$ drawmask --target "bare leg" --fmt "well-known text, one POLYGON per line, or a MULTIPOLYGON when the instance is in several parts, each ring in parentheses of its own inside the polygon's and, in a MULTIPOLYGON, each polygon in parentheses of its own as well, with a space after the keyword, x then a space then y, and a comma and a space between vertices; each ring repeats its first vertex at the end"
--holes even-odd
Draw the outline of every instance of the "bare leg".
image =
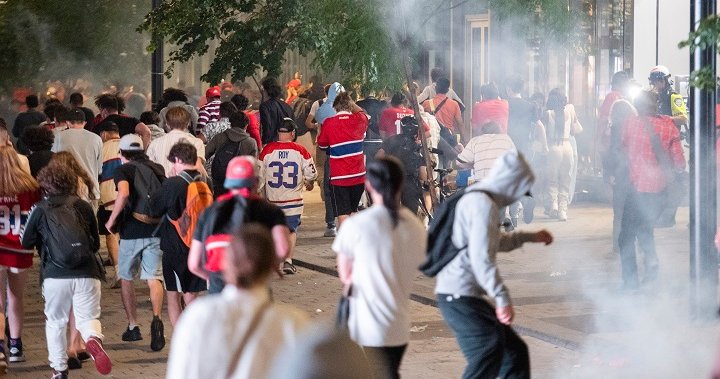
POLYGON ((68 357, 77 357, 78 352, 84 351, 84 344, 80 333, 77 329, 76 326, 74 313, 72 307, 71 307, 68 320, 68 327, 67 331, 68 337, 68 357))
POLYGON ((136 299, 135 294, 134 286, 132 281, 124 280, 124 278, 121 282, 121 297, 128 321, 129 325, 137 325, 136 299))
POLYGON ((350 215, 340 215, 338 216, 338 220, 337 229, 339 230, 342 224, 346 219, 350 217, 350 215))
POLYGON ((119 253, 119 234, 110 234, 105 236, 106 246, 111 260, 114 266, 117 266, 119 261, 118 255, 119 253))
POLYGON ((153 316, 157 316, 160 318, 162 310, 163 305, 163 301, 164 289, 161 281, 156 279, 148 280, 148 284, 150 291, 150 297, 152 305, 153 316))
POLYGON ((297 234, 298 233, 294 232, 290 234, 289 240, 290 244, 289 249, 289 253, 287 259, 292 260, 292 259, 294 255, 294 250, 297 240, 297 234))
MULTIPOLYGON (((7 314, 9 319, 10 337, 15 339, 21 337, 21 335, 24 323, 24 296, 25 284, 27 280, 28 272, 24 271, 16 274, 12 273, 8 273, 8 285, 7 314)), ((4 324, 2 330, 4 330, 4 324)))
POLYGON ((178 320, 183 309, 182 304, 182 295, 180 292, 172 291, 167 291, 168 314, 172 325, 175 326, 177 321, 178 320))

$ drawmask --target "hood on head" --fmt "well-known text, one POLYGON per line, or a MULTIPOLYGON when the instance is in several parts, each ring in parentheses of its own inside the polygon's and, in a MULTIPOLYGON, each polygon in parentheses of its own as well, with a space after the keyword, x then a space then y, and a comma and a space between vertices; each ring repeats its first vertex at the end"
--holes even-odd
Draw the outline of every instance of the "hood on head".
POLYGON ((334 100, 340 92, 344 92, 344 89, 340 83, 336 82, 330 86, 328 91, 327 100, 320 106, 315 115, 316 122, 322 124, 326 118, 332 117, 337 113, 333 107, 334 100))
POLYGON ((473 187, 486 191, 491 194, 495 202, 500 206, 507 206, 519 200, 530 192, 535 179, 534 175, 529 165, 522 154, 514 150, 510 150, 502 156, 497 158, 487 177, 473 187))

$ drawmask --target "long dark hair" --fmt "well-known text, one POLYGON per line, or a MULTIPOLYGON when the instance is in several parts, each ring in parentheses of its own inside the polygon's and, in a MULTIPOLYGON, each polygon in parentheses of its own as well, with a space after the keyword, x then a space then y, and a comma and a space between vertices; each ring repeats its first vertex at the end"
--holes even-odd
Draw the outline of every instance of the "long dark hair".
POLYGON ((384 207, 389 211, 394 228, 399 223, 399 210, 401 206, 399 200, 399 194, 402 189, 404 175, 402 165, 395 157, 386 156, 368 163, 366 171, 368 180, 372 187, 376 191, 382 196, 384 207))
POLYGON ((565 124, 565 113, 564 111, 568 101, 562 89, 558 88, 554 88, 548 95, 546 106, 548 110, 553 110, 555 118, 554 123, 554 130, 548 130, 548 140, 552 136, 555 144, 559 143, 563 137, 563 135, 565 124))

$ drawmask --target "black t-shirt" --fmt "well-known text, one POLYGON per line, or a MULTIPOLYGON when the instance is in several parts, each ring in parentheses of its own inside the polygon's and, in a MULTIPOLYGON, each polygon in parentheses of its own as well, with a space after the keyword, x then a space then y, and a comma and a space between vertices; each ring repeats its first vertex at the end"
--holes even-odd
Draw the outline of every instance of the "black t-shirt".
MULTIPOLYGON (((193 238, 194 240, 203 241, 212 234, 223 234, 232 233, 239 225, 233 225, 229 217, 221 220, 216 220, 219 216, 220 210, 226 201, 234 201, 233 198, 226 199, 221 197, 203 212, 198 221, 193 238), (207 224, 215 220, 216 226, 214 231, 207 230, 207 224)), ((270 229, 278 225, 287 225, 285 216, 281 209, 265 200, 254 196, 247 199, 247 203, 244 215, 244 223, 258 223, 265 226, 270 229)))
MULTIPOLYGON (((151 200, 151 204, 153 216, 161 217, 165 217, 161 223, 158 236, 161 240, 160 247, 163 252, 181 253, 188 254, 189 250, 178 234, 174 226, 166 219, 165 215, 173 220, 177 220, 182 214, 186 207, 188 182, 179 176, 173 176, 164 181, 159 191, 152 195, 151 200)), ((201 174, 197 170, 185 170, 193 178, 201 174)))
POLYGON ((101 129, 99 126, 106 122, 113 122, 117 124, 119 129, 119 133, 121 137, 125 135, 135 133, 136 125, 141 122, 133 117, 125 115, 113 114, 108 116, 99 124, 94 128, 95 133, 96 132, 101 129))
POLYGON ((537 113, 533 104, 521 98, 508 98, 509 109, 508 126, 508 134, 519 151, 526 152, 530 145, 530 136, 532 132, 532 125, 538 120, 537 113))
MULTIPOLYGON (((114 173, 114 181, 117 186, 120 181, 127 181, 130 189, 130 195, 126 206, 118 222, 117 228, 121 239, 130 239, 151 238, 156 226, 144 223, 137 220, 132 216, 132 212, 136 199, 136 195, 133 190, 134 176, 137 169, 134 165, 128 164, 123 164, 116 169, 114 173)), ((150 167, 161 182, 165 181, 164 169, 162 166, 149 160, 147 156, 133 161, 136 163, 141 163, 150 167)))
POLYGON ((84 113, 86 122, 85 129, 91 131, 95 130, 94 127, 94 120, 95 116, 92 111, 88 108, 84 107, 78 107, 77 109, 81 110, 84 113))
POLYGON ((368 132, 366 135, 366 139, 380 139, 379 132, 379 122, 382 112, 389 106, 387 102, 372 97, 369 97, 357 102, 357 105, 365 110, 370 117, 368 128, 368 132))
POLYGON ((382 146, 383 150, 387 155, 391 155, 400 160, 403 165, 403 169, 405 172, 405 176, 413 179, 413 182, 406 182, 406 185, 408 185, 416 183, 418 178, 418 171, 420 167, 425 166, 425 161, 421 153, 420 148, 415 141, 401 134, 390 137, 384 141, 382 146))

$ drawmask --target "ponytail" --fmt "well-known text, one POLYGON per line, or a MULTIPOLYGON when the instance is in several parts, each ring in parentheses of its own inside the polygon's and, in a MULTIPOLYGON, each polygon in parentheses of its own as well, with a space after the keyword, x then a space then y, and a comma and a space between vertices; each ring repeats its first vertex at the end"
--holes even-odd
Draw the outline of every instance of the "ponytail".
POLYGON ((404 175, 403 169, 401 163, 395 158, 388 156, 374 160, 367 165, 367 178, 374 190, 378 192, 382 197, 384 206, 388 211, 392 220, 393 228, 397 226, 400 218, 399 212, 401 205, 399 201, 399 194, 402 188, 404 175))

